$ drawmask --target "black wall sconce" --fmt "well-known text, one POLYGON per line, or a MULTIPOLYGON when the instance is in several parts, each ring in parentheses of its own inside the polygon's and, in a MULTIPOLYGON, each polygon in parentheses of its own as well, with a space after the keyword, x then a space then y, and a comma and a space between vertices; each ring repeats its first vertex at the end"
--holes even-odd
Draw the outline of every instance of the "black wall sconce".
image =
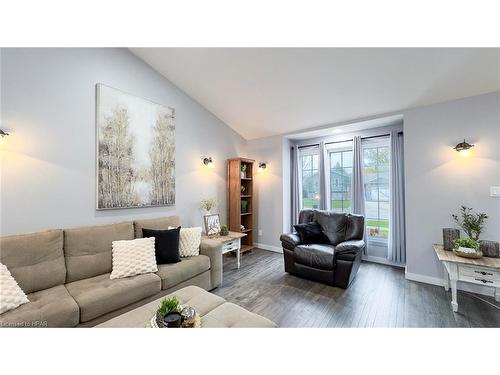
POLYGON ((202 160, 203 164, 208 168, 214 168, 214 165, 212 157, 203 157, 202 160))
POLYGON ((454 148, 456 151, 460 153, 460 155, 464 156, 468 156, 470 152, 469 150, 473 147, 474 147, 474 144, 469 144, 464 138, 464 141, 457 144, 454 148))
POLYGON ((259 170, 263 171, 267 168, 267 164, 264 162, 259 162, 258 169, 259 167, 259 170))
POLYGON ((1 128, 0 131, 0 143, 3 143, 4 139, 8 136, 9 136, 9 133, 4 132, 1 128))

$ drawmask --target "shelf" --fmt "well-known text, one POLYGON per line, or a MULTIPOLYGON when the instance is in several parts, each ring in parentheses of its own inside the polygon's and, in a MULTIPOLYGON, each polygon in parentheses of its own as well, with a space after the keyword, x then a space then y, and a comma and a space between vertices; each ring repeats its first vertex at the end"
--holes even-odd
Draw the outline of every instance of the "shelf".
POLYGON ((242 245, 240 251, 242 253, 253 250, 256 247, 252 245, 242 245))
POLYGON ((244 177, 246 178, 241 178, 241 180, 252 180, 252 178, 248 177, 244 177))
POLYGON ((244 215, 252 215, 252 213, 250 212, 246 212, 248 213, 241 213, 242 217, 244 215))
POLYGON ((245 229, 240 231, 242 232, 240 233, 245 233, 250 232, 253 230, 251 229, 245 229))
POLYGON ((250 198, 253 196, 251 195, 241 195, 241 198, 250 198))

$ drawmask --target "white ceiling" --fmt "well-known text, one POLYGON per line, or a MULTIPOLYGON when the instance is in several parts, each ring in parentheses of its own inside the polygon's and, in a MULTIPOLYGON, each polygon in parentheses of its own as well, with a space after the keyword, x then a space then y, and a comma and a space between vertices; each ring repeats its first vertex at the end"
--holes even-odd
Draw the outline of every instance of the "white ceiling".
POLYGON ((410 49, 406 48, 166 48, 133 48, 131 51, 200 103, 246 139, 253 139, 273 135, 301 131, 310 128, 455 99, 500 90, 500 49, 442 48, 410 49))

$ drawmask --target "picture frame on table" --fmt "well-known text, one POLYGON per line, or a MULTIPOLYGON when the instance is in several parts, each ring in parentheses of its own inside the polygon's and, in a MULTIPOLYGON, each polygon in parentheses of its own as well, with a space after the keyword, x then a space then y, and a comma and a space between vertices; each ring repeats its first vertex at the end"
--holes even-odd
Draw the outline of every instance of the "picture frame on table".
POLYGON ((219 235, 221 228, 220 219, 220 215, 218 214, 210 214, 204 216, 205 232, 207 236, 211 237, 219 235))

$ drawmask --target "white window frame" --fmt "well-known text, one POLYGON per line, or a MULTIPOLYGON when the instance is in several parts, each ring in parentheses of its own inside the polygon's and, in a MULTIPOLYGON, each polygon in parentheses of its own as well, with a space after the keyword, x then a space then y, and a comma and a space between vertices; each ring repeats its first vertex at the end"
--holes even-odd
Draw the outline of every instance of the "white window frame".
MULTIPOLYGON (((318 174, 319 172, 319 145, 312 145, 314 146, 299 147, 298 157, 299 157, 298 165, 299 163, 299 189, 300 195, 299 200, 301 211, 303 208, 303 202, 304 198, 302 194, 303 194, 303 183, 302 185, 303 180, 302 157, 305 156, 311 156, 318 155, 318 174)), ((319 188, 320 181, 318 181, 318 186, 319 188)), ((310 209, 308 206, 306 209, 310 209)), ((319 198, 318 203, 319 205, 319 198)), ((318 177, 319 179, 319 174, 318 177)), ((318 193, 319 195, 319 190, 318 193)))
POLYGON ((325 162, 328 173, 328 180, 326 183, 326 187, 327 205, 327 209, 331 211, 331 196, 330 181, 331 177, 330 175, 331 171, 330 158, 330 153, 340 152, 347 151, 353 151, 353 141, 344 141, 342 142, 329 143, 325 144, 326 153, 325 158, 325 162))

